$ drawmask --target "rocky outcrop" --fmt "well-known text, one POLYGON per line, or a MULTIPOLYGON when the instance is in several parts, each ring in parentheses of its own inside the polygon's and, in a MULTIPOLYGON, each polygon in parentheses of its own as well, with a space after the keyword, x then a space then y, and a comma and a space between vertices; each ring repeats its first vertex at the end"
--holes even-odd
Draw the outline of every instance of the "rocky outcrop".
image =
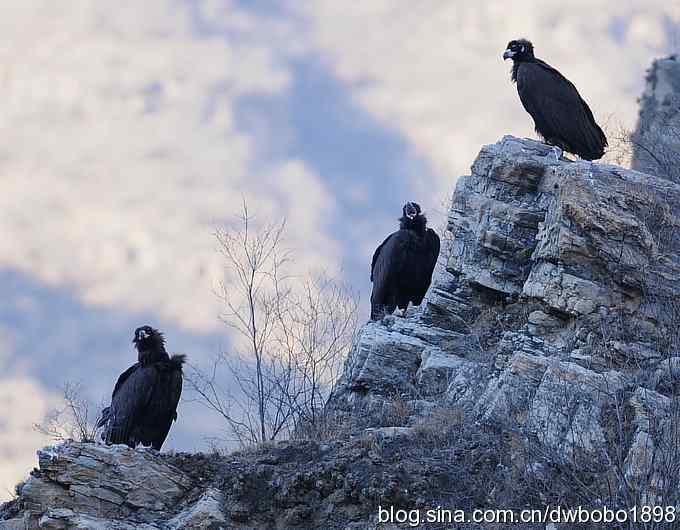
POLYGON ((650 448, 672 444, 663 428, 647 428, 650 415, 659 424, 668 423, 678 376, 678 337, 680 289, 680 186, 663 179, 611 165, 557 159, 551 148, 537 141, 507 137, 482 149, 469 175, 459 178, 449 214, 446 259, 423 306, 402 318, 391 317, 365 325, 349 358, 347 368, 329 403, 330 410, 359 429, 384 427, 421 424, 424 412, 450 407, 463 410, 469 420, 521 435, 533 453, 556 465, 578 464, 579 468, 602 472, 612 468, 617 457, 631 475, 639 476, 646 456, 651 463, 650 448))
POLYGON ((631 139, 633 143, 633 155, 632 168, 675 181, 680 183, 680 59, 676 54, 672 56, 654 61, 647 74, 646 89, 641 98, 639 118, 637 127, 631 139))
MULTIPOLYGON (((484 499, 483 489, 471 497, 466 485, 456 480, 462 467, 450 457, 450 448, 434 446, 426 432, 418 434, 409 429, 373 430, 362 437, 324 443, 308 441, 282 442, 224 456, 217 454, 160 454, 150 450, 72 442, 41 450, 38 467, 21 487, 19 497, 0 513, 0 530, 69 529, 106 530, 145 530, 216 529, 269 530, 317 529, 332 530, 377 530, 377 506, 423 507, 427 502, 461 506, 484 499)), ((467 446, 476 462, 490 452, 491 440, 467 446)), ((493 472, 498 462, 490 458, 482 467, 493 472)), ((396 530, 396 525, 379 524, 380 530, 396 530)))
POLYGON ((220 510, 211 503, 212 497, 202 498, 174 517, 178 503, 184 499, 193 486, 190 477, 165 461, 158 453, 148 450, 133 450, 125 446, 108 446, 80 443, 66 443, 38 451, 39 467, 21 487, 20 496, 22 510, 21 517, 9 522, 0 522, 0 528, 46 528, 51 529, 72 528, 95 529, 157 529, 156 523, 159 519, 168 521, 167 528, 210 528, 203 523, 223 521, 220 510))

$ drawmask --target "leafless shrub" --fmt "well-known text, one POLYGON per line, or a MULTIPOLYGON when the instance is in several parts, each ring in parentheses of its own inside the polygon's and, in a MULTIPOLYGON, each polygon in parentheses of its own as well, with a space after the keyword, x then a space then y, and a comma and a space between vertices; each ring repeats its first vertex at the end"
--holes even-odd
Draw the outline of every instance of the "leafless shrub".
POLYGON ((283 379, 288 386, 279 385, 279 390, 285 401, 284 406, 292 410, 296 428, 302 425, 315 426, 323 419, 323 409, 332 385, 339 377, 346 354, 352 343, 357 326, 357 299, 349 289, 329 278, 319 277, 303 281, 299 295, 277 296, 275 310, 278 331, 275 340, 279 354, 277 358, 279 373, 291 374, 283 379))
POLYGON ((49 411, 42 422, 33 426, 37 431, 47 436, 52 440, 58 442, 68 440, 74 440, 84 442, 95 442, 97 431, 96 422, 101 406, 94 406, 84 395, 83 388, 81 383, 66 382, 62 388, 63 398, 63 404, 49 411))
MULTIPOLYGON (((370 424, 376 424, 386 426, 402 427, 407 425, 409 418, 412 416, 414 411, 408 402, 412 396, 403 394, 396 390, 392 390, 386 397, 382 407, 371 415, 370 418, 366 418, 370 424)), ((352 421, 356 427, 361 424, 361 418, 353 417, 352 421)))
POLYGON ((225 262, 226 278, 218 292, 226 307, 221 320, 234 331, 234 351, 217 356, 208 372, 192 366, 186 378, 201 402, 219 414, 224 421, 233 440, 244 446, 288 437, 295 431, 311 430, 324 422, 323 406, 337 377, 356 330, 358 302, 355 293, 340 282, 322 275, 303 278, 291 275, 292 255, 283 246, 285 223, 275 223, 256 228, 244 202, 237 228, 217 231, 217 240, 225 262), (231 389, 224 385, 224 380, 232 380, 231 389))
MULTIPOLYGON (((631 131, 619 125, 608 132, 611 146, 608 150, 608 159, 618 164, 629 163, 632 168, 678 183, 680 182, 680 120, 676 110, 678 106, 676 101, 668 102, 661 110, 656 102, 646 102, 643 97, 641 114, 636 131, 631 131)), ((671 97, 676 100, 680 98, 676 95, 671 97)))
POLYGON ((435 461, 446 470, 446 481, 449 485, 440 491, 442 498, 442 506, 454 506, 461 509, 488 508, 498 508, 511 509, 520 507, 516 495, 504 494, 509 490, 517 490, 516 485, 509 474, 512 459, 511 438, 507 433, 475 421, 474 416, 464 409, 444 407, 433 410, 429 415, 420 418, 418 422, 413 428, 414 434, 405 441, 410 447, 402 452, 404 460, 417 460, 424 457, 435 461))
POLYGON ((633 148, 633 167, 676 183, 680 183, 680 125, 669 121, 661 124, 661 129, 645 135, 638 133, 630 133, 629 140, 633 148))
POLYGON ((622 124, 610 120, 603 127, 608 140, 609 146, 604 157, 604 161, 624 167, 631 167, 633 158, 634 148, 631 139, 631 131, 622 124))
POLYGON ((460 430, 465 424, 465 412, 460 408, 453 407, 449 408, 439 408, 435 410, 430 414, 422 418, 414 427, 415 431, 419 435, 429 444, 440 446, 452 445, 452 441, 456 439, 451 436, 452 430, 456 429, 460 430))

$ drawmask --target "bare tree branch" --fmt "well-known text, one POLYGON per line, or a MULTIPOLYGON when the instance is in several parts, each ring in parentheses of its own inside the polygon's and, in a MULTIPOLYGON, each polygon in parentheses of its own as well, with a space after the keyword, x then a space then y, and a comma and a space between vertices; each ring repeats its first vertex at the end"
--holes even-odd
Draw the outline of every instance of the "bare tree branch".
POLYGON ((187 379, 197 396, 198 401, 214 411, 224 420, 235 441, 243 445, 265 442, 314 428, 323 414, 323 407, 332 386, 339 374, 345 356, 352 342, 357 325, 358 303, 355 293, 339 282, 323 275, 306 278, 291 275, 292 255, 283 245, 285 222, 265 224, 256 228, 245 201, 236 228, 218 230, 216 236, 225 264, 225 280, 221 282, 219 295, 225 307, 221 320, 235 332, 235 349, 228 354, 218 355, 208 373, 192 367, 187 379), (231 391, 223 389, 223 380, 230 380, 231 391))
POLYGON ((63 402, 61 406, 50 410, 41 423, 34 425, 34 429, 55 441, 73 440, 85 442, 94 442, 97 432, 96 421, 102 406, 95 406, 83 396, 83 388, 81 383, 66 382, 62 388, 63 402))

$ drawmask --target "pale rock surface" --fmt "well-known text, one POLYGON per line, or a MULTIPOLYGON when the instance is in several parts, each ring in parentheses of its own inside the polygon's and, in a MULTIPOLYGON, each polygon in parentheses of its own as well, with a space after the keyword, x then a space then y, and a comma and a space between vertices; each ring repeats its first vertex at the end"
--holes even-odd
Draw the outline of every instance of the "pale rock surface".
MULTIPOLYGON (((618 407, 636 410, 635 429, 626 458, 627 472, 636 477, 653 454, 654 436, 668 436, 664 429, 647 429, 639 417, 642 412, 667 418, 666 401, 680 379, 680 366, 667 339, 680 321, 669 309, 680 294, 680 187, 670 181, 621 167, 555 157, 553 150, 540 142, 506 136, 500 142, 483 147, 469 175, 459 178, 449 214, 445 266, 437 271, 424 306, 409 310, 405 318, 393 317, 366 324, 347 362, 348 367, 328 406, 359 428, 391 427, 396 416, 388 412, 400 403, 425 398, 434 407, 461 408, 473 420, 530 438, 546 459, 558 463, 579 462, 583 469, 604 470, 611 465, 612 424, 618 407)), ((417 424, 421 414, 413 408, 410 417, 400 419, 403 425, 417 424)))

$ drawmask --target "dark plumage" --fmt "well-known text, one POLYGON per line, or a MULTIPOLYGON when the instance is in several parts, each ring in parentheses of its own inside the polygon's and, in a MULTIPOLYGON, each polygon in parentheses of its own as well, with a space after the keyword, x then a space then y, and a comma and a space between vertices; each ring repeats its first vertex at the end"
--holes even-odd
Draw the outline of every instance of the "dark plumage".
POLYGON ((427 219, 421 212, 420 205, 409 201, 403 208, 403 215, 400 219, 400 229, 389 236, 376 250, 372 258, 371 277, 373 288, 371 298, 371 320, 378 320, 387 314, 391 314, 397 307, 405 311, 410 302, 419 306, 429 287, 440 249, 440 239, 433 229, 426 228, 427 219))
POLYGON ((588 105, 581 97, 574 85, 558 71, 543 61, 535 57, 532 43, 524 39, 510 41, 503 55, 504 59, 511 58, 513 62, 512 79, 517 85, 518 94, 525 109, 533 118, 536 132, 544 138, 545 142, 577 155, 586 160, 593 160, 601 158, 607 145, 606 136, 596 122, 588 105))
POLYGON ((133 341, 138 351, 138 361, 119 376, 113 391, 111 405, 103 410, 97 426, 106 426, 102 436, 107 444, 126 444, 131 447, 141 444, 159 450, 166 439, 172 423, 177 417, 176 411, 182 389, 182 365, 185 360, 185 355, 174 355, 170 358, 165 349, 165 341, 162 333, 148 325, 136 329, 133 341))

